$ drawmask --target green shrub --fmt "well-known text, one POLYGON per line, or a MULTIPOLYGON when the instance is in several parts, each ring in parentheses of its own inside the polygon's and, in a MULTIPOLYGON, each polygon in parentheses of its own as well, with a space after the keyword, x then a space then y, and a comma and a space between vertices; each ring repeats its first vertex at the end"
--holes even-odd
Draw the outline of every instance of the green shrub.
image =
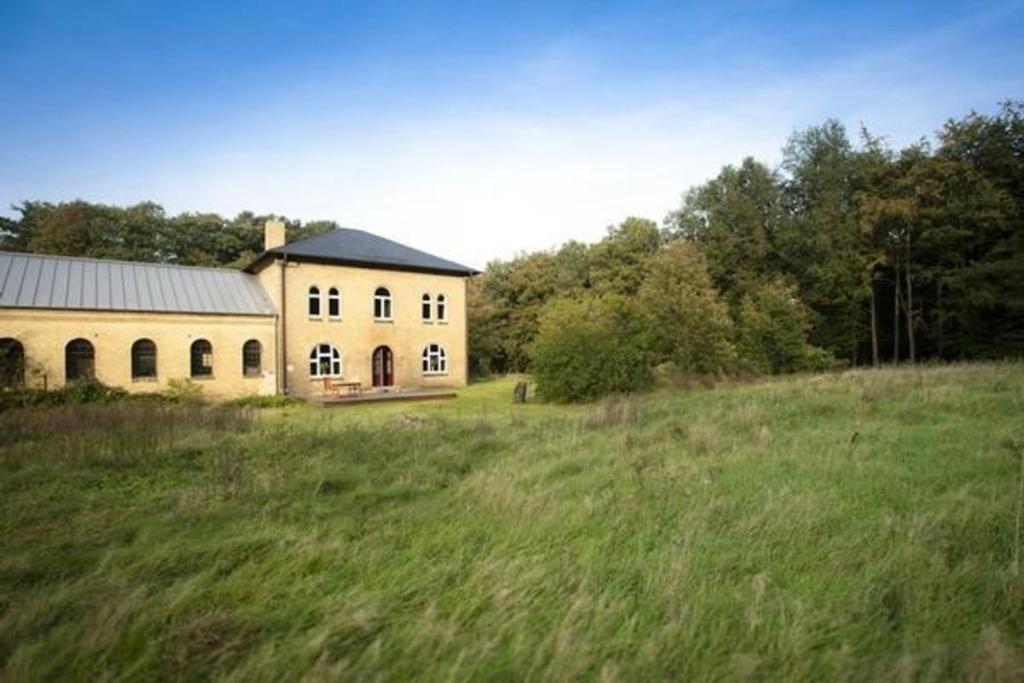
POLYGON ((226 405, 256 408, 279 408, 300 404, 304 401, 296 397, 281 395, 252 395, 226 401, 226 405))
POLYGON ((167 400, 178 403, 193 403, 200 402, 203 397, 202 392, 203 388, 189 378, 179 379, 169 379, 167 386, 164 390, 163 394, 167 400))
POLYGON ((736 352, 731 341, 733 330, 727 307, 719 298, 709 275, 704 255, 691 242, 679 241, 664 248, 651 258, 648 273, 640 288, 639 299, 649 320, 648 336, 657 362, 672 361, 680 373, 719 374, 733 371, 736 361, 736 352))
POLYGON ((556 300, 547 305, 541 316, 537 338, 532 347, 533 371, 538 393, 543 398, 558 402, 576 402, 589 401, 608 394, 635 392, 649 387, 653 380, 651 366, 641 331, 645 326, 635 304, 619 297, 603 297, 578 300, 556 300))
POLYGON ((807 370, 826 370, 835 367, 836 361, 827 351, 809 345, 807 341, 810 324, 808 312, 798 297, 795 288, 779 281, 761 283, 741 300, 736 317, 736 346, 739 352, 741 365, 747 370, 760 373, 779 374, 807 370))
POLYGON ((17 408, 57 406, 93 403, 109 403, 122 400, 128 397, 128 392, 122 389, 108 386, 96 380, 74 381, 57 389, 50 390, 22 387, 0 390, 0 412, 17 408))

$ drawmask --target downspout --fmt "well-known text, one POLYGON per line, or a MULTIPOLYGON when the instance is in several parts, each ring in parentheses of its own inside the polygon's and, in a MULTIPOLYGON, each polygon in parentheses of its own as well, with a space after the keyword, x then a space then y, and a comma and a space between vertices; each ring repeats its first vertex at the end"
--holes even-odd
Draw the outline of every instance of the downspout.
POLYGON ((288 366, 287 361, 287 320, 286 271, 288 263, 287 254, 284 254, 281 265, 281 284, 280 288, 281 294, 281 378, 282 394, 289 395, 287 370, 288 366))

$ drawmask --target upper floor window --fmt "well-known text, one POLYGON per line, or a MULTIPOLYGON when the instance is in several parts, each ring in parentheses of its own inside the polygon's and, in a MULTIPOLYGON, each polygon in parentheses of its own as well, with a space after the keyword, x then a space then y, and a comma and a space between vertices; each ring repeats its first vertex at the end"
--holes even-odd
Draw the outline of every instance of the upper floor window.
POLYGON ((308 315, 311 317, 319 317, 321 314, 321 297, 319 288, 315 286, 310 286, 308 293, 308 315))
POLYGON ((309 356, 309 370, 311 378, 336 377, 341 377, 342 373, 342 359, 339 350, 330 344, 322 343, 314 347, 309 356))
POLYGON ((25 354, 23 344, 14 338, 2 338, 0 342, 0 388, 21 386, 24 382, 25 354))
POLYGON ((392 320, 392 297, 390 292, 387 288, 379 287, 374 294, 374 318, 378 320, 392 320))
POLYGON ((92 343, 85 339, 77 338, 67 344, 65 350, 65 375, 67 381, 93 379, 95 375, 95 352, 92 343))
POLYGON ((447 359, 445 350, 438 344, 430 344, 424 350, 422 356, 422 372, 427 375, 434 374, 443 374, 447 372, 447 359))
POLYGON ((328 316, 332 319, 340 319, 341 315, 341 298, 340 291, 335 287, 331 287, 328 292, 328 316))
POLYGON ((438 295, 436 304, 437 310, 437 319, 440 321, 446 321, 446 299, 444 295, 438 295))
POLYGON ((242 349, 243 371, 243 375, 249 377, 261 375, 261 345, 258 340, 252 339, 245 342, 242 349))
POLYGON ((210 377, 213 373, 213 353, 212 344, 208 341, 204 339, 198 339, 191 344, 190 355, 191 377, 210 377))
POLYGON ((427 321, 431 319, 431 306, 432 302, 429 293, 424 293, 422 296, 421 315, 423 320, 427 321))
POLYGON ((155 343, 149 339, 139 339, 132 344, 131 351, 131 371, 132 379, 152 379, 157 377, 157 349, 155 343))

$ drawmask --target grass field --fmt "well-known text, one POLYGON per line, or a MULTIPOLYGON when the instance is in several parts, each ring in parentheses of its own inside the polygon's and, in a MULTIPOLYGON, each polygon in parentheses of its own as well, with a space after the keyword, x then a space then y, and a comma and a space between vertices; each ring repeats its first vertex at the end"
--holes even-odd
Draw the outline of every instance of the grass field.
POLYGON ((0 414, 0 666, 3 680, 406 680, 696 679, 1017 680, 1024 678, 1024 581, 1019 554, 1024 430, 1024 364, 1007 363, 856 372, 702 389, 670 390, 583 407, 512 405, 510 380, 473 385, 455 401, 322 410, 307 405, 254 412, 131 404, 0 414))

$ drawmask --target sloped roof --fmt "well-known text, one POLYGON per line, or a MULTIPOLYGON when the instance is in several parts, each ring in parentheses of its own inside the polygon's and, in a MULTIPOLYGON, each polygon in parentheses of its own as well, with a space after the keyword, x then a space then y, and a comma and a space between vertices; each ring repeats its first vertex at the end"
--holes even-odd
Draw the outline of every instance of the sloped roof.
POLYGON ((264 253, 251 268, 270 255, 278 254, 296 258, 358 266, 448 274, 466 276, 476 274, 474 269, 415 249, 361 230, 346 228, 340 228, 272 249, 264 253))
POLYGON ((23 253, 0 252, 0 307, 181 313, 202 314, 274 315, 275 308, 254 276, 232 269, 195 267, 23 253))

